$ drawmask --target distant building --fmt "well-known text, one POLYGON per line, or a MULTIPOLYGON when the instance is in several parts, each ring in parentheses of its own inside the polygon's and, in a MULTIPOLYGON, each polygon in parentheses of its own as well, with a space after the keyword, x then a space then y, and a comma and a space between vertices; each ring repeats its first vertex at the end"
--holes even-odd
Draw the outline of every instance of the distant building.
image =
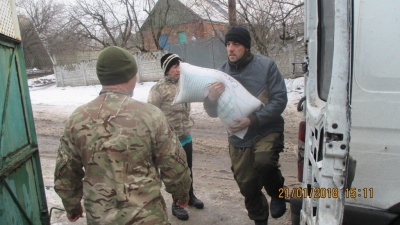
POLYGON ((144 35, 144 48, 148 51, 153 51, 157 50, 156 42, 162 49, 168 50, 171 44, 183 44, 201 39, 219 38, 223 38, 228 28, 228 12, 218 4, 210 0, 194 1, 196 0, 159 0, 154 7, 145 21, 141 28, 141 30, 144 35))

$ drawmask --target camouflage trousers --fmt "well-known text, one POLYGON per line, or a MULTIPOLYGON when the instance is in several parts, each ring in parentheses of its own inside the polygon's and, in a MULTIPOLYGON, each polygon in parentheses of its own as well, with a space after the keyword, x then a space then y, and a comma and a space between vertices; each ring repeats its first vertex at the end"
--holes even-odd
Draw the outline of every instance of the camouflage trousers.
POLYGON ((245 206, 248 212, 249 218, 253 220, 263 220, 268 219, 269 213, 268 201, 262 191, 264 187, 268 195, 278 197, 279 193, 279 188, 282 188, 284 183, 284 179, 279 168, 279 153, 283 151, 284 143, 284 138, 283 133, 272 133, 264 137, 257 136, 253 141, 253 146, 246 148, 241 148, 229 145, 229 150, 232 166, 231 168, 234 174, 234 177, 239 187, 241 193, 245 198, 245 206))

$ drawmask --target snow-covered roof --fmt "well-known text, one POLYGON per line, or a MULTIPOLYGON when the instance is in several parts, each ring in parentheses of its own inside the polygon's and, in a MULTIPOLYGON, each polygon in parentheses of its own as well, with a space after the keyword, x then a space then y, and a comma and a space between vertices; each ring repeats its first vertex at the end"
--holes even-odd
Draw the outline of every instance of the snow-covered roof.
POLYGON ((178 0, 188 8, 205 20, 209 20, 215 22, 227 23, 228 21, 228 12, 227 8, 223 5, 212 0, 178 0))
MULTIPOLYGON (((213 0, 158 0, 157 2, 151 11, 154 12, 158 10, 164 11, 169 10, 168 14, 167 23, 169 25, 174 25, 196 21, 200 20, 209 21, 216 23, 228 23, 228 12, 227 7, 220 4, 213 0)), ((159 21, 159 19, 152 20, 152 18, 157 18, 157 15, 150 14, 144 22, 142 27, 147 27, 162 26, 162 24, 157 24, 159 21), (156 23, 152 25, 151 23, 156 23)))

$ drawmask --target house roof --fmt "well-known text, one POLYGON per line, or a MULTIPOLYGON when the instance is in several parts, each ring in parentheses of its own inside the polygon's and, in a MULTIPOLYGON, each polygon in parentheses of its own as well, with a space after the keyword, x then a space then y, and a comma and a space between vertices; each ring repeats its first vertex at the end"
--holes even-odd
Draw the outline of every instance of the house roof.
POLYGON ((187 7, 199 16, 204 20, 215 22, 227 23, 228 21, 228 12, 226 8, 222 5, 212 0, 178 0, 181 2, 187 7))
POLYGON ((212 0, 158 0, 143 24, 141 28, 149 27, 159 27, 162 25, 174 25, 196 21, 209 21, 219 23, 228 23, 228 13, 226 9, 222 6, 212 0), (162 19, 164 19, 160 17, 168 11, 168 16, 166 19, 166 24, 161 24, 162 19), (154 24, 151 26, 152 21, 154 24))

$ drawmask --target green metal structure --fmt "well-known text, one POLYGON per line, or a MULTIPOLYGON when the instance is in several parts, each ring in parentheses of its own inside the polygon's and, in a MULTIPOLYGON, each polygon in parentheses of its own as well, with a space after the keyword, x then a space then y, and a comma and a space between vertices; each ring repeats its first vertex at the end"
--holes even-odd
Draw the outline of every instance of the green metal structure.
POLYGON ((29 94, 23 52, 15 8, 15 2, 12 0, 0 0, 0 117, 0 224, 35 224, 48 224, 50 223, 43 183, 37 140, 29 94))

